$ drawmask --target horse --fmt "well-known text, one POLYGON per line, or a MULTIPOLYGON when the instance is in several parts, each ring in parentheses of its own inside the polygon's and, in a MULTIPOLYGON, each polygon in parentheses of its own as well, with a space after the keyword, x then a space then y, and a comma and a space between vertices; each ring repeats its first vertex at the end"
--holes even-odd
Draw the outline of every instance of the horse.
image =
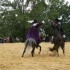
POLYGON ((42 28, 40 28, 39 31, 39 35, 42 41, 45 41, 46 37, 46 34, 44 29, 42 28))
POLYGON ((33 58, 34 56, 35 47, 36 48, 40 47, 38 48, 40 48, 39 53, 40 55, 41 50, 41 46, 39 45, 40 41, 39 43, 40 36, 39 35, 39 29, 38 31, 39 27, 40 25, 41 27, 42 23, 37 23, 39 24, 34 24, 37 26, 32 26, 29 31, 28 34, 27 38, 25 42, 25 46, 24 50, 22 54, 22 58, 24 56, 24 52, 25 53, 28 46, 32 47, 32 49, 31 54, 33 58))
POLYGON ((22 55, 23 58, 24 54, 25 53, 28 46, 31 47, 32 47, 32 52, 31 50, 32 58, 34 56, 34 52, 35 48, 38 48, 39 46, 40 49, 38 54, 40 54, 41 50, 41 46, 39 44, 38 46, 35 40, 36 39, 30 38, 28 39, 27 39, 25 43, 25 47, 22 55))
POLYGON ((49 50, 53 52, 54 51, 57 53, 55 54, 54 55, 58 54, 57 55, 59 56, 58 50, 61 46, 62 51, 63 49, 63 53, 65 56, 65 42, 63 36, 60 31, 56 28, 54 26, 54 33, 53 44, 54 44, 53 48, 49 48, 49 50))

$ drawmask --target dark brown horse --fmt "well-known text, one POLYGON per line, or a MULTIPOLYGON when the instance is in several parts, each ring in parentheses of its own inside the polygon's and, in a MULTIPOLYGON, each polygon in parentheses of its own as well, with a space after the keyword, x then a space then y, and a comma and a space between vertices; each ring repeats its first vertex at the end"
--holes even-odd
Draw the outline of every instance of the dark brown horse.
POLYGON ((63 36, 60 31, 59 31, 55 25, 54 23, 53 28, 54 26, 54 31, 53 44, 54 44, 53 48, 49 48, 50 51, 56 51, 56 52, 58 55, 59 57, 58 50, 61 46, 62 51, 63 49, 63 54, 65 54, 65 42, 63 36))

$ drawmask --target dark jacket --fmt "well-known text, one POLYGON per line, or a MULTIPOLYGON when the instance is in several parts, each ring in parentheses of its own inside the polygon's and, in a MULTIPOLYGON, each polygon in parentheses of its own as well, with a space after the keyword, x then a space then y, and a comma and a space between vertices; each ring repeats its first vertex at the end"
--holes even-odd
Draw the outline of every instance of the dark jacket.
POLYGON ((35 39, 35 40, 38 45, 41 41, 39 35, 39 30, 38 29, 41 24, 37 24, 36 26, 31 26, 31 27, 28 31, 26 37, 26 39, 31 38, 35 39))
POLYGON ((58 31, 63 35, 64 33, 62 26, 62 25, 59 21, 58 24, 57 22, 55 26, 52 25, 52 27, 54 30, 55 32, 55 30, 58 31))

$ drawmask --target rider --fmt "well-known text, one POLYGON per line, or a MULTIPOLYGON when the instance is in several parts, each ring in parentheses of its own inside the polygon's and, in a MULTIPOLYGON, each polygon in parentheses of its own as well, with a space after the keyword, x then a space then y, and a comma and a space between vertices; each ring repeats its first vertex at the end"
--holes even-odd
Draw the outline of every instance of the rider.
MULTIPOLYGON (((61 20, 57 19, 55 19, 52 24, 52 28, 55 29, 55 27, 57 31, 58 30, 63 37, 64 41, 65 41, 66 36, 65 35, 62 27, 61 20)), ((53 43, 53 40, 54 36, 53 35, 51 40, 53 43)))
POLYGON ((32 21, 32 24, 29 30, 28 31, 26 38, 29 39, 27 38, 31 38, 35 39, 35 40, 37 44, 37 47, 41 41, 39 35, 39 27, 43 24, 41 23, 36 20, 35 19, 33 23, 32 21))

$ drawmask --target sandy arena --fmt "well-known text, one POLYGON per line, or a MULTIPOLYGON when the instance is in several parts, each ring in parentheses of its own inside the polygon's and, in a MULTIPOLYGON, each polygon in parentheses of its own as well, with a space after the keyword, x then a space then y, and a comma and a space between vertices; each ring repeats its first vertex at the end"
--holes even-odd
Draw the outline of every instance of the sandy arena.
POLYGON ((63 54, 61 48, 59 51, 59 55, 61 56, 57 57, 58 56, 52 56, 50 55, 54 53, 51 53, 48 49, 48 48, 53 46, 53 44, 49 43, 41 43, 42 49, 42 51, 40 55, 38 53, 38 49, 35 50, 35 54, 34 57, 31 57, 30 50, 28 51, 30 52, 26 52, 23 58, 21 56, 24 49, 24 43, 9 43, 1 44, 0 42, 0 70, 70 70, 70 43, 68 42, 66 43, 65 44, 65 57, 63 54))

